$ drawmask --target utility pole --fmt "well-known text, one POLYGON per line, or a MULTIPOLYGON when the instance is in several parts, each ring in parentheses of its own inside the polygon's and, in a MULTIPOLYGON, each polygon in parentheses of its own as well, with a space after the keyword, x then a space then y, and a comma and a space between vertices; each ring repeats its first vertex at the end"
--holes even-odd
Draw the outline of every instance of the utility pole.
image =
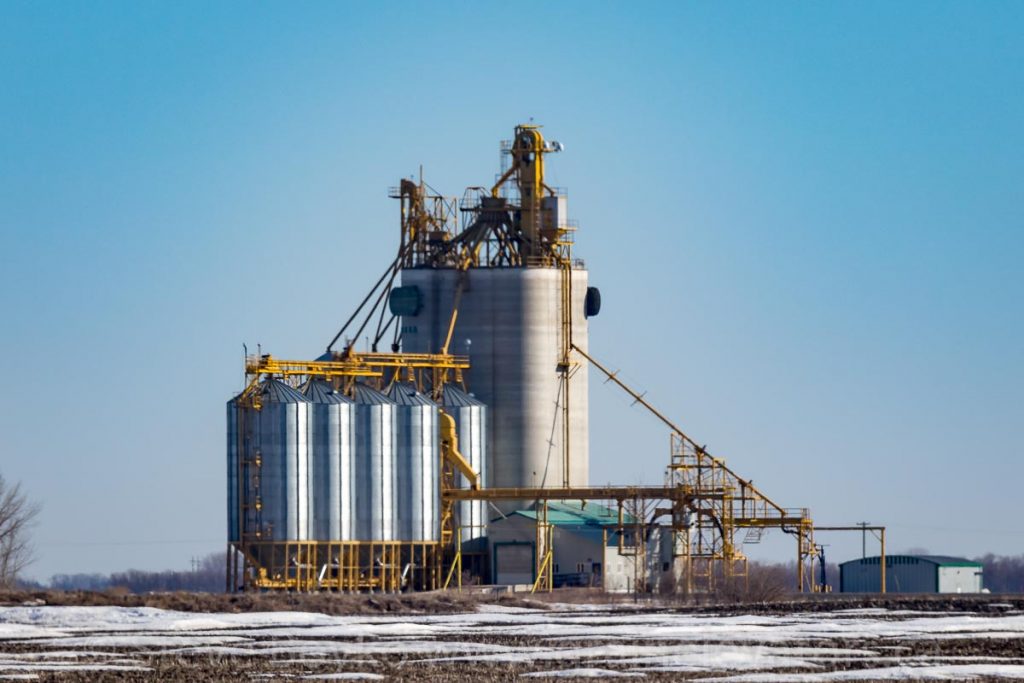
POLYGON ((826 592, 828 584, 827 577, 827 573, 825 553, 826 544, 817 545, 818 554, 819 552, 820 576, 820 592, 826 592))
POLYGON ((862 533, 862 559, 866 558, 866 529, 870 522, 860 522, 856 525, 861 527, 862 533))

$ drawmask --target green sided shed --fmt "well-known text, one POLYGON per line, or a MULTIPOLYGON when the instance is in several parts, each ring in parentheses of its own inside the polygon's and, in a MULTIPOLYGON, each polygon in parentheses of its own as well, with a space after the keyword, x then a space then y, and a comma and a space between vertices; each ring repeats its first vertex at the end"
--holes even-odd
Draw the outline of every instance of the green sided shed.
MULTIPOLYGON (((982 591, 983 568, 980 563, 962 558, 936 555, 892 555, 885 558, 887 593, 978 593, 982 591)), ((845 592, 880 593, 880 556, 853 560, 840 564, 840 591, 845 592)))

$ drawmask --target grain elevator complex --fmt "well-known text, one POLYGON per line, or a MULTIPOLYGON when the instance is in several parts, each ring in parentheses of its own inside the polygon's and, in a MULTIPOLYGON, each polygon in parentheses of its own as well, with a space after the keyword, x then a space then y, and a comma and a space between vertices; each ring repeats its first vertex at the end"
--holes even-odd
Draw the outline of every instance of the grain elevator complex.
POLYGON ((422 180, 404 180, 390 193, 400 204, 400 237, 397 255, 319 358, 286 361, 268 353, 246 357, 246 389, 227 403, 228 590, 427 590, 513 579, 537 591, 559 585, 602 585, 607 589, 701 591, 747 572, 742 543, 756 542, 767 529, 779 529, 795 538, 800 590, 815 590, 814 565, 820 553, 807 509, 781 507, 707 451, 589 354, 588 324, 600 311, 600 292, 589 284, 585 264, 572 255, 576 226, 567 216, 567 195, 544 180, 547 157, 562 150, 560 143, 546 140, 538 126, 520 125, 501 149, 502 167, 493 185, 469 187, 458 200, 441 196, 422 180), (589 486, 588 389, 594 374, 629 394, 668 428, 672 440, 664 484, 656 486, 589 486))

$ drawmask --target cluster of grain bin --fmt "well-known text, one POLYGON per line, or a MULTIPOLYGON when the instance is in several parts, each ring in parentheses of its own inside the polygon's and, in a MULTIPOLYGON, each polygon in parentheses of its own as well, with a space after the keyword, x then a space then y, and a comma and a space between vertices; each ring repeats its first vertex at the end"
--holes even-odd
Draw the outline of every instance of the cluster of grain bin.
MULTIPOLYGON (((296 389, 279 379, 265 379, 257 388, 259 409, 237 397, 228 402, 228 540, 238 543, 243 535, 265 541, 439 542, 441 519, 440 485, 441 471, 438 405, 410 385, 395 383, 386 394, 359 382, 344 396, 323 380, 310 379, 296 389)), ((447 387, 441 404, 458 422, 462 455, 482 470, 486 445, 486 406, 455 387, 447 387)), ((465 540, 486 534, 482 503, 461 503, 457 511, 465 540)))

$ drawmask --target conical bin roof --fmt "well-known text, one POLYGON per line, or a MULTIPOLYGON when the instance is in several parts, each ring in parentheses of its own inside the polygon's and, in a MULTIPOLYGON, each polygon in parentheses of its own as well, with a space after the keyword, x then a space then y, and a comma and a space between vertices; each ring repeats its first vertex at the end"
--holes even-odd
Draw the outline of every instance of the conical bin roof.
POLYGON ((442 405, 452 407, 484 407, 486 404, 454 385, 450 384, 446 384, 443 388, 442 401, 442 405))
POLYGON ((313 403, 326 404, 352 404, 353 401, 336 390, 329 384, 321 380, 313 380, 309 380, 300 387, 301 392, 313 403))
POLYGON ((369 386, 358 382, 353 385, 353 398, 355 403, 359 405, 394 405, 394 402, 384 394, 369 386))
POLYGON ((424 395, 416 390, 414 386, 407 384, 395 383, 389 392, 388 397, 397 404, 409 406, 422 405, 434 406, 435 404, 424 395))
POLYGON ((310 401, 304 395, 294 388, 279 380, 271 378, 265 380, 260 386, 260 393, 264 403, 307 403, 310 401))

